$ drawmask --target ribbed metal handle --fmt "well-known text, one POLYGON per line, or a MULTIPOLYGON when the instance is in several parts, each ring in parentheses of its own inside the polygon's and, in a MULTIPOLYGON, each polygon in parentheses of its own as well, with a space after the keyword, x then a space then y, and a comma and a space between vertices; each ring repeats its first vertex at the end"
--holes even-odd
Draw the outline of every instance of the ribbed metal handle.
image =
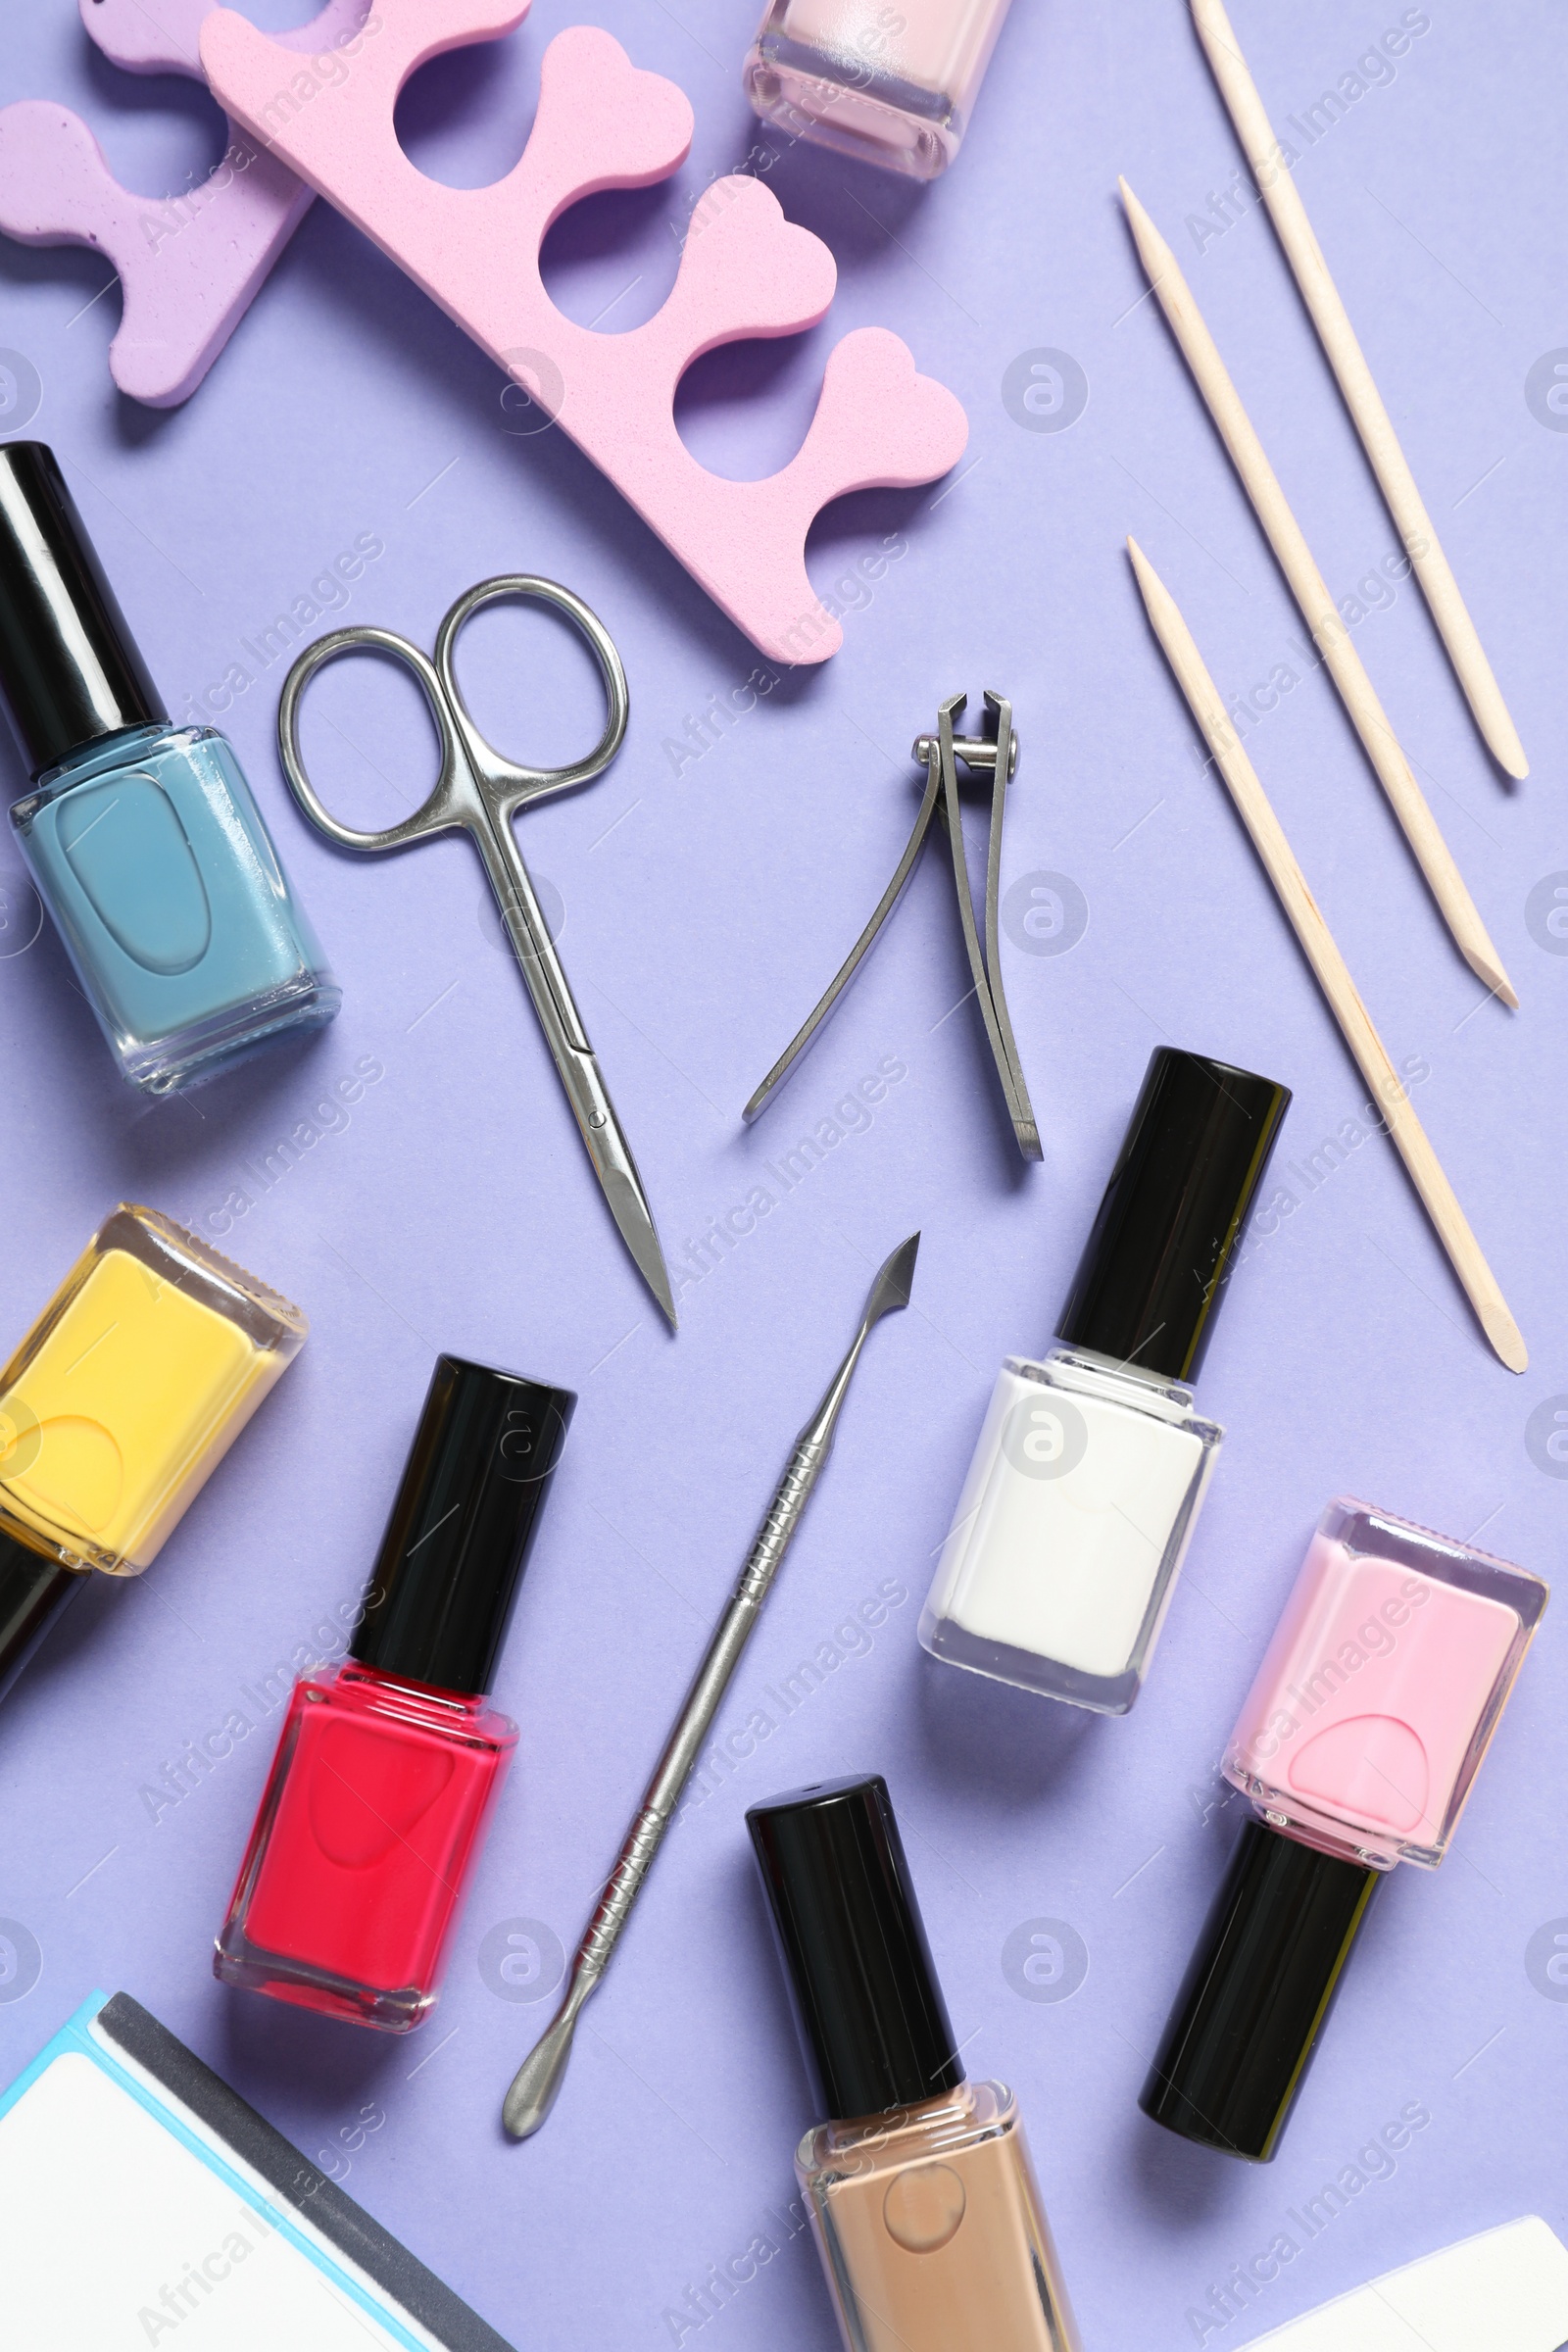
POLYGON ((782 1476, 736 1585, 734 1597, 760 1607, 779 1567, 808 1501, 827 1452, 826 1445, 814 1439, 797 1446, 782 1476))
POLYGON ((671 1816, 645 1805, 637 1817, 586 1931, 577 1956, 576 1967, 599 1974, 605 1967, 671 1816))

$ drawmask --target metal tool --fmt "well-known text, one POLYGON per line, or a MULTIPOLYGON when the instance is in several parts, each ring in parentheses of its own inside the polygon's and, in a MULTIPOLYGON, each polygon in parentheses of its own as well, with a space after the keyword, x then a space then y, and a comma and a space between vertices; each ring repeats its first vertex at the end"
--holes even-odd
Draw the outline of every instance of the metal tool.
POLYGON ((1039 1133, 1021 1067, 1002 981, 998 927, 1001 853, 1006 791, 1017 767, 1018 740, 1012 728, 1010 702, 986 689, 986 732, 980 737, 955 737, 954 720, 967 701, 961 693, 941 704, 936 736, 918 736, 910 757, 926 768, 926 785, 914 826, 895 873, 864 930, 816 1006, 745 1106, 742 1119, 750 1125, 770 1102, 839 1003, 902 897, 916 866, 935 816, 940 814, 950 843, 957 901, 970 971, 1018 1147, 1026 1160, 1042 1158, 1039 1133), (992 787, 982 947, 963 846, 956 772, 959 761, 974 775, 990 775, 992 787))
POLYGON ((461 596, 439 624, 432 662, 406 638, 373 625, 358 625, 331 632, 309 647, 294 663, 285 681, 278 712, 279 748, 288 784, 305 814, 332 843, 359 853, 394 852, 451 830, 466 830, 479 850, 527 989, 609 1206, 629 1251, 672 1326, 677 1320, 665 1263, 642 1182, 556 952, 511 826, 515 812, 534 803, 589 782, 606 770, 624 739, 629 709, 625 672, 613 641, 590 608, 567 588, 534 575, 502 575, 479 583, 461 596), (422 690, 438 733, 442 763, 430 795, 413 816, 378 832, 360 832, 338 821, 323 808, 305 771, 299 744, 299 706, 306 687, 321 665, 341 655, 381 652, 411 671, 422 690), (466 622, 481 607, 511 595, 553 606, 576 629, 595 657, 605 691, 608 718, 600 741, 585 758, 564 768, 536 768, 508 760, 479 733, 461 693, 453 666, 457 639, 466 622))
POLYGON ((917 1231, 885 1261, 871 1287, 856 1337, 811 1417, 801 1431, 732 1594, 727 1602, 573 1960, 564 2000, 553 2022, 516 2074, 502 2108, 505 2129, 514 2138, 530 2137, 546 2121, 564 2080, 578 2016, 603 1976, 812 1491, 830 1452, 840 1412, 868 1333, 883 1316, 908 1303, 920 1236, 917 1231))

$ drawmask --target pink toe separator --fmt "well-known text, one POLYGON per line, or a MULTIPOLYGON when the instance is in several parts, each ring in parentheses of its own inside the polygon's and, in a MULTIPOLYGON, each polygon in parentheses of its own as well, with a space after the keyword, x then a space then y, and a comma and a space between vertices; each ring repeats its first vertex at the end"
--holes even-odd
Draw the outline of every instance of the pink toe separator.
POLYGON ((822 318, 835 293, 835 263, 819 238, 787 222, 773 195, 748 175, 716 180, 694 211, 676 282, 662 310, 638 329, 601 334, 564 318, 543 289, 537 256, 548 227, 573 201, 602 189, 645 186, 669 176, 689 152, 693 115, 683 92, 661 75, 637 70, 609 33, 583 25, 561 32, 546 49, 534 130, 516 167, 493 187, 460 190, 431 181, 404 154, 393 127, 396 98, 410 76, 428 57, 511 30, 528 0, 378 0, 357 33, 312 61, 221 8, 201 25, 200 57, 215 95, 262 150, 326 198, 413 277, 584 449, 723 611, 764 654, 782 663, 816 663, 838 650, 843 634, 809 586, 803 548, 812 518, 830 500, 858 488, 921 485, 953 467, 968 438, 964 410, 946 387, 917 373, 906 344, 881 328, 852 331, 831 352, 813 423, 793 462, 764 481, 729 481, 710 474, 687 452, 672 420, 676 385, 695 357, 726 342, 797 332, 822 318))
MULTIPOLYGON (((122 319, 110 347, 110 369, 119 390, 152 407, 174 406, 194 391, 228 339, 314 196, 283 161, 246 137, 230 120, 224 155, 206 179, 173 199, 138 197, 116 182, 93 133, 77 115, 58 104, 29 100, 0 110, 0 231, 36 246, 74 242, 101 251, 119 272, 122 291, 122 319)), ((103 54, 129 72, 147 74, 176 73, 201 80, 199 30, 215 0, 159 0, 156 23, 141 0, 79 0, 83 24, 103 54)), ((312 23, 281 37, 290 51, 324 52, 358 29, 370 0, 332 0, 312 23)))

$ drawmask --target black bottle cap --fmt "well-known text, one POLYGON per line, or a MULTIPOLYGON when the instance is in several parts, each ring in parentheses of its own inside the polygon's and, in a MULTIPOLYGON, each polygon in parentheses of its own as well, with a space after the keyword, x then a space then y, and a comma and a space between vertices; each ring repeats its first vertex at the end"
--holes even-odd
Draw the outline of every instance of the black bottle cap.
POLYGON ((1254 1820, 1248 1823, 1194 1954, 1139 2102, 1146 2116, 1192 2141, 1256 2161, 1272 2159, 1382 1872, 1304 1844, 1254 1820))
POLYGON ((444 1354, 439 1356, 372 1574, 350 1655, 385 1675, 466 1694, 487 1693, 576 1397, 574 1393, 444 1354))
POLYGON ((1275 1082, 1203 1056, 1164 1047, 1155 1051, 1056 1328, 1061 1341, 1168 1378, 1191 1379, 1202 1359, 1234 1253, 1292 1095, 1275 1082))
POLYGON ((0 693, 30 774, 34 778, 85 744, 129 728, 168 722, 168 715, 105 575, 51 448, 39 441, 0 445, 0 693))
POLYGON ((64 1565, 53 1551, 35 1547, 11 1528, 0 1528, 0 1700, 5 1696, 64 1610, 88 1583, 92 1571, 64 1565))
POLYGON ((879 1776, 816 1785, 749 1810, 746 1816, 785 1967, 803 2051, 825 2118, 847 2120, 909 2106, 957 2086, 965 2079, 928 1945, 886 1784, 879 1776))

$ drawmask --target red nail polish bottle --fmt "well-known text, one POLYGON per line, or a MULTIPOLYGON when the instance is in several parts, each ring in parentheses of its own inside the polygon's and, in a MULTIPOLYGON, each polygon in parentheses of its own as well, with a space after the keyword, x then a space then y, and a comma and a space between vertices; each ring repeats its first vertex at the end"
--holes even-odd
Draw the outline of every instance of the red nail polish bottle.
POLYGON ((213 1962, 220 1980, 389 2032, 411 2032, 435 2005, 454 1926, 517 1738, 517 1725, 489 1706, 486 1694, 575 1399, 574 1394, 442 1354, 435 1371, 347 1659, 298 1682, 213 1962))

